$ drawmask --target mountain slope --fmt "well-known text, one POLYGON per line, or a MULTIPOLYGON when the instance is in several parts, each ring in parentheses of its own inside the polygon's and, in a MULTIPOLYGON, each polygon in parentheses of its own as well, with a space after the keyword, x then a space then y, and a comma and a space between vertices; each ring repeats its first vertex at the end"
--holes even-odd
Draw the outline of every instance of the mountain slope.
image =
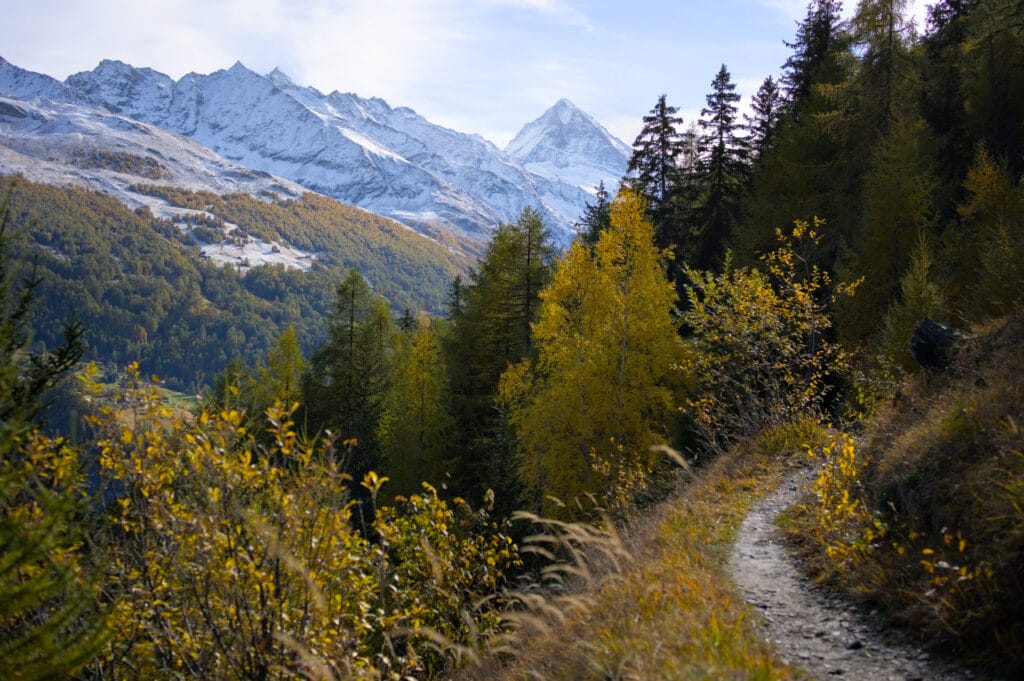
POLYGON ((17 99, 30 99, 41 98, 77 104, 97 104, 81 93, 49 76, 22 69, 0 57, 0 92, 17 99))
POLYGON ((264 77, 240 65, 208 75, 189 74, 177 81, 150 69, 139 69, 119 62, 104 61, 94 70, 73 75, 66 80, 68 89, 83 98, 101 102, 111 110, 189 136, 237 163, 299 182, 309 188, 419 227, 439 226, 475 239, 484 239, 498 222, 512 220, 528 205, 539 209, 559 241, 566 242, 572 235, 572 225, 584 208, 589 195, 574 183, 530 172, 481 137, 461 133, 433 124, 406 107, 392 108, 385 101, 336 92, 328 94, 297 85, 278 69, 264 77))
POLYGON ((335 288, 350 267, 360 272, 397 312, 405 308, 440 313, 446 305, 448 285, 456 275, 467 275, 468 261, 448 245, 433 242, 391 220, 308 192, 301 199, 257 198, 243 192, 223 195, 147 185, 132 188, 161 210, 131 210, 116 198, 87 189, 0 178, 0 196, 9 211, 9 258, 21 275, 32 262, 40 279, 34 340, 51 347, 58 342, 63 322, 77 319, 84 323, 90 358, 119 365, 140 359, 144 372, 160 374, 178 388, 189 386, 199 371, 210 379, 235 355, 252 365, 262 361, 278 335, 292 324, 307 353, 325 340, 325 314, 334 300, 335 288), (262 261, 251 255, 255 249, 267 254, 262 261))
POLYGON ((195 190, 206 190, 218 193, 243 192, 255 194, 266 191, 297 198, 307 191, 302 186, 226 160, 201 144, 151 125, 112 113, 103 108, 40 98, 21 100, 0 96, 0 174, 20 174, 33 181, 55 184, 73 183, 113 195, 133 207, 152 203, 131 190, 131 184, 141 181, 157 182, 195 190))
POLYGON ((599 123, 564 97, 537 119, 527 124, 505 148, 504 152, 534 174, 576 185, 592 194, 601 181, 609 191, 613 191, 626 172, 631 149, 611 134, 599 123))
POLYGON ((793 515, 788 530, 811 578, 872 604, 885 617, 903 625, 915 637, 963 662, 982 665, 996 679, 1019 679, 1024 666, 1024 430, 1024 313, 1019 307, 1007 316, 974 327, 954 352, 949 369, 906 373, 898 383, 890 382, 858 436, 820 453, 828 467, 817 485, 829 493, 810 497, 793 515))

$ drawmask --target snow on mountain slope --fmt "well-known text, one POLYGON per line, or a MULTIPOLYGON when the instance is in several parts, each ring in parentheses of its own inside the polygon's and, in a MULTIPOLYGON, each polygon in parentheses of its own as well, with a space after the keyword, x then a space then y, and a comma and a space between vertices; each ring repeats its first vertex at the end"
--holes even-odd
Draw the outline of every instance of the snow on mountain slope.
POLYGON ((102 102, 113 112, 135 118, 146 119, 139 113, 168 107, 173 94, 174 82, 170 77, 147 68, 138 69, 118 61, 104 60, 97 66, 96 71, 104 74, 103 78, 76 83, 73 76, 67 80, 67 86, 89 97, 91 101, 102 102))
POLYGON ((40 98, 79 104, 94 104, 88 97, 63 83, 49 76, 25 70, 10 63, 0 56, 0 92, 16 99, 27 100, 40 98))
POLYGON ((166 184, 193 190, 209 190, 217 193, 240 192, 256 194, 266 190, 285 196, 301 196, 306 190, 300 185, 228 161, 202 145, 154 126, 96 108, 38 98, 28 101, 0 97, 0 174, 20 174, 33 181, 55 184, 75 184, 112 194, 129 205, 150 205, 154 200, 131 191, 130 186, 137 183, 166 184))
POLYGON ((613 139, 597 122, 565 101, 552 108, 561 125, 556 127, 548 114, 523 129, 533 144, 509 145, 521 158, 502 151, 478 135, 463 134, 431 123, 410 109, 335 91, 327 95, 309 87, 300 87, 278 69, 263 77, 240 64, 208 75, 189 74, 176 81, 156 71, 105 59, 93 70, 72 75, 63 83, 0 62, 0 92, 20 101, 37 97, 81 104, 95 101, 115 113, 192 138, 237 164, 294 181, 303 186, 416 227, 440 227, 479 241, 486 238, 498 222, 514 220, 525 207, 539 208, 557 241, 567 243, 598 181, 613 189, 626 168, 613 139))
POLYGON ((361 207, 415 224, 419 216, 434 216, 448 228, 483 239, 492 225, 505 217, 460 185, 454 184, 405 158, 404 152, 422 153, 426 144, 394 148, 388 142, 409 137, 375 123, 365 109, 390 109, 380 100, 350 100, 341 94, 325 97, 314 90, 297 87, 280 70, 263 77, 237 63, 231 68, 205 76, 190 74, 176 82, 150 69, 138 69, 119 62, 103 61, 95 70, 70 76, 68 85, 126 114, 191 137, 238 163, 296 181, 307 187, 361 207))
POLYGON ((525 206, 538 207, 560 241, 569 240, 572 226, 590 197, 578 185, 531 173, 483 138, 436 126, 406 107, 393 108, 378 98, 367 99, 336 91, 326 95, 312 88, 299 86, 278 69, 263 77, 240 65, 205 76, 191 74, 174 84, 170 99, 136 94, 156 92, 167 83, 160 74, 106 61, 94 70, 69 77, 67 84, 137 118, 189 135, 239 163, 289 178, 347 202, 414 224, 440 221, 448 228, 475 238, 485 238, 497 222, 515 219, 525 206), (125 101, 134 101, 137 108, 127 111, 125 101))
POLYGON ((593 194, 602 181, 609 191, 614 191, 626 171, 631 149, 611 134, 599 123, 564 97, 537 119, 527 124, 505 148, 505 153, 532 173, 578 186, 593 194))
POLYGON ((445 215, 456 222, 451 210, 468 212, 486 235, 497 222, 512 220, 527 206, 538 207, 564 241, 571 237, 570 226, 580 213, 587 197, 577 187, 533 175, 506 157, 491 143, 479 136, 460 133, 431 123, 407 107, 392 108, 380 98, 364 99, 350 93, 333 92, 326 96, 314 89, 299 87, 277 70, 268 77, 285 93, 314 113, 329 126, 338 126, 351 139, 360 139, 369 152, 383 147, 397 154, 413 167, 424 171, 437 181, 441 190, 433 192, 426 202, 387 206, 385 196, 372 203, 373 208, 395 216, 397 210, 445 215))

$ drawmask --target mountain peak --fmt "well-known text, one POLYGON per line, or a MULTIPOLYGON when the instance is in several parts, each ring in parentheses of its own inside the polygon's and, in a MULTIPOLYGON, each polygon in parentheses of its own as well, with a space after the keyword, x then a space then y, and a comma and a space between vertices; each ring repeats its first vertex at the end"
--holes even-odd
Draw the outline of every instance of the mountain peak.
POLYGON ((112 68, 119 69, 129 69, 133 67, 119 60, 107 59, 102 59, 96 68, 99 69, 108 69, 112 68))
POLYGON ((591 192, 601 182, 614 187, 625 173, 630 152, 629 147, 616 138, 591 116, 565 98, 561 98, 538 118, 524 126, 503 151, 538 175, 573 183, 591 192))
POLYGON ((233 75, 250 74, 255 74, 239 60, 235 62, 235 64, 226 72, 233 75))
POLYGON ((276 86, 280 88, 295 87, 296 85, 294 81, 284 72, 279 67, 275 67, 266 77, 276 86))
POLYGON ((24 69, 0 57, 0 92, 10 97, 21 99, 31 99, 37 97, 58 101, 73 103, 87 103, 88 99, 81 93, 76 92, 59 81, 49 76, 24 69))
POLYGON ((572 122, 574 118, 578 118, 592 121, 591 117, 583 111, 567 98, 560 98, 556 103, 545 112, 544 116, 557 117, 561 124, 568 124, 572 122))

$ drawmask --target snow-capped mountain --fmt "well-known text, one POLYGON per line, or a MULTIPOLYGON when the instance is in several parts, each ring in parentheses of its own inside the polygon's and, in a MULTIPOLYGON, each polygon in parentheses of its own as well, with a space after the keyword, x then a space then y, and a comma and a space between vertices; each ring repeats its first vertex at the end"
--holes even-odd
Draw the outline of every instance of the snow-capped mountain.
POLYGON ((552 108, 557 125, 546 115, 523 130, 515 155, 505 153, 480 136, 461 133, 431 123, 409 108, 392 108, 383 100, 334 91, 327 96, 313 88, 299 86, 279 70, 261 76, 241 64, 207 75, 189 74, 177 81, 156 71, 105 59, 93 70, 76 74, 62 82, 0 62, 0 93, 21 102, 53 100, 82 107, 102 107, 105 112, 147 123, 190 138, 240 166, 292 180, 305 187, 418 227, 443 228, 477 239, 484 239, 498 222, 513 220, 527 206, 539 208, 558 241, 565 242, 572 236, 572 225, 583 211, 598 178, 612 188, 626 167, 609 149, 623 146, 587 115, 563 101, 552 108))
POLYGON ((0 95, 0 174, 20 174, 32 181, 53 184, 75 184, 111 194, 131 206, 144 205, 156 208, 159 200, 134 192, 130 186, 139 183, 170 185, 192 190, 207 190, 220 194, 235 192, 258 194, 265 191, 288 197, 299 197, 307 190, 300 185, 229 161, 197 142, 154 126, 96 107, 85 106, 38 97, 21 100, 0 95))
POLYGON ((564 97, 537 119, 527 124, 505 148, 504 152, 534 174, 576 185, 592 193, 602 181, 606 188, 613 192, 626 172, 631 149, 611 134, 597 121, 564 97))
POLYGON ((63 83, 47 75, 37 73, 23 69, 12 64, 0 57, 0 93, 12 98, 22 100, 45 99, 85 105, 96 105, 97 103, 63 83))

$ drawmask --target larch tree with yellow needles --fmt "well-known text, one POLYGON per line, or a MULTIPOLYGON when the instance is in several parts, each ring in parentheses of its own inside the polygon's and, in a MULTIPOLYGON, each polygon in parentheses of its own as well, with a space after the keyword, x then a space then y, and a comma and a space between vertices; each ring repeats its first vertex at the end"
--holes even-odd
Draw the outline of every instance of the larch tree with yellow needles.
POLYGON ((522 473, 541 512, 560 512, 547 507, 549 496, 567 501, 592 492, 603 503, 615 506, 643 481, 651 463, 650 447, 665 441, 664 423, 671 419, 672 401, 668 383, 680 349, 673 310, 676 300, 675 288, 665 275, 666 253, 653 245, 653 228, 646 218, 644 201, 635 193, 625 189, 611 205, 611 228, 602 233, 592 253, 577 242, 557 266, 553 281, 541 294, 542 308, 533 332, 538 353, 536 362, 515 364, 503 375, 498 401, 509 413, 526 454, 522 473))

